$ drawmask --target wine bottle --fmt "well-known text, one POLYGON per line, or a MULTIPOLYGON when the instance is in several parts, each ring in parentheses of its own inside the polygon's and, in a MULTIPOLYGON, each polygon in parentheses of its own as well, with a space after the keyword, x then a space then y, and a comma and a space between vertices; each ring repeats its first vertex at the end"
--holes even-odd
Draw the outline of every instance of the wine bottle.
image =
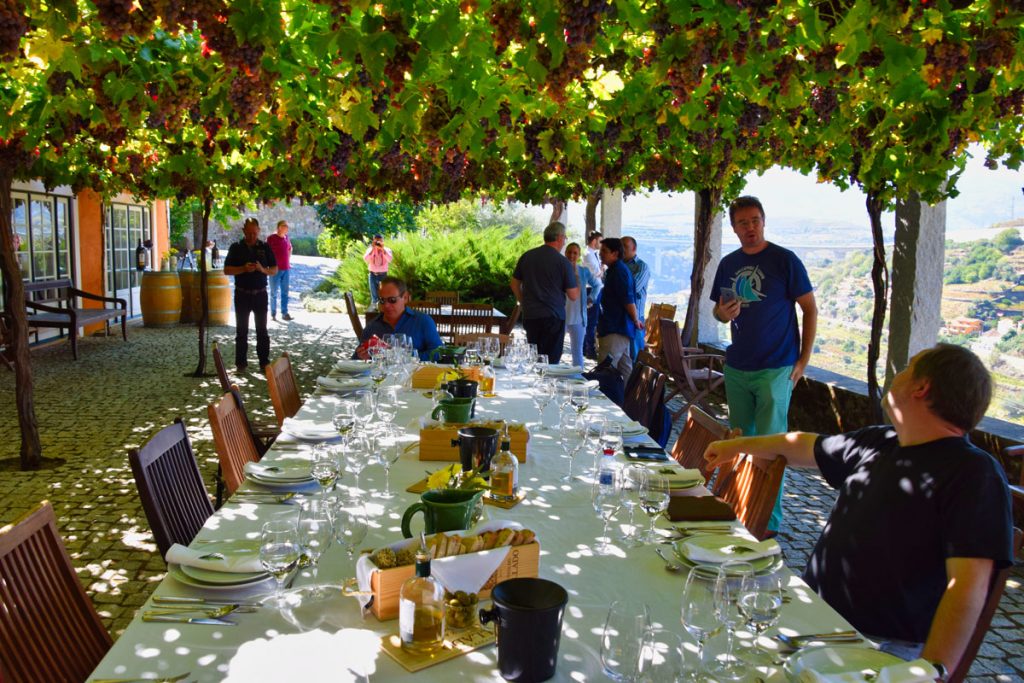
POLYGON ((439 651, 443 646, 445 630, 445 613, 444 590, 441 584, 431 576, 431 556, 426 546, 425 538, 421 533, 421 545, 415 556, 415 575, 404 582, 400 590, 399 613, 399 629, 402 649, 417 655, 428 655, 439 651))
POLYGON ((518 461, 510 448, 510 440, 507 423, 503 429, 501 449, 491 463, 490 488, 490 495, 495 501, 510 502, 515 500, 518 493, 518 461))

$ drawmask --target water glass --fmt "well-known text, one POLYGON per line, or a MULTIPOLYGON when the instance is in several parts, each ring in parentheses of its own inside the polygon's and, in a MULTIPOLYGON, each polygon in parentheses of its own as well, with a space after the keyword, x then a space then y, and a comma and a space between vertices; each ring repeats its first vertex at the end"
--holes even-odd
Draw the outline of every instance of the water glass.
POLYGON ((621 538, 631 547, 636 547, 643 544, 643 539, 639 526, 635 523, 634 518, 636 509, 641 507, 641 493, 647 485, 649 470, 643 465, 634 463, 627 466, 622 473, 622 503, 629 511, 629 519, 621 538))
POLYGON ((563 409, 560 413, 559 435, 562 447, 569 457, 569 468, 567 474, 560 478, 562 482, 570 482, 574 479, 573 470, 574 460, 586 442, 586 423, 572 410, 563 409))
POLYGON ((266 571, 273 575, 276 581, 276 587, 274 595, 274 603, 279 609, 283 607, 282 590, 287 577, 295 570, 300 558, 300 547, 297 528, 295 522, 290 520, 274 520, 264 524, 261 533, 261 542, 259 550, 259 557, 261 564, 266 571))
POLYGON ((607 453, 610 452, 614 454, 622 451, 623 447, 623 436, 621 423, 611 420, 605 420, 601 428, 600 437, 600 441, 603 452, 607 453))
POLYGON ((741 678, 746 674, 747 667, 734 656, 735 631, 744 623, 744 617, 738 604, 743 582, 755 572, 749 563, 741 561, 729 561, 721 565, 715 589, 715 609, 719 620, 725 630, 727 638, 726 652, 718 659, 711 671, 715 677, 733 680, 741 678))
POLYGON ((363 542, 367 533, 367 522, 361 510, 354 510, 342 508, 335 510, 334 525, 335 540, 344 548, 349 559, 354 561, 359 544, 363 542))
POLYGON ((355 427, 356 420, 355 409, 355 404, 350 401, 341 401, 335 408, 332 420, 333 426, 345 440, 355 427))
POLYGON ((302 547, 303 565, 310 567, 313 589, 312 594, 317 597, 323 593, 317 581, 318 564, 323 552, 329 548, 333 539, 333 527, 330 506, 328 500, 306 499, 302 503, 299 519, 298 531, 300 543, 302 547))
POLYGON ((609 523, 622 506, 620 479, 617 472, 614 472, 607 483, 602 483, 602 477, 598 477, 593 487, 592 494, 592 504, 595 511, 603 522, 601 544, 594 549, 599 554, 607 554, 610 549, 608 534, 609 523))
POLYGON ((539 412, 539 423, 538 430, 543 432, 546 428, 544 422, 544 411, 548 404, 553 400, 555 392, 555 388, 553 384, 542 380, 535 385, 531 393, 532 399, 539 412))
POLYGON ((367 465, 374 452, 373 437, 365 434, 360 434, 349 439, 348 447, 344 456, 345 460, 346 470, 352 472, 354 477, 354 491, 358 492, 360 488, 359 475, 367 465))
POLYGON ((649 518, 649 528, 645 536, 645 542, 656 545, 660 540, 655 529, 656 518, 667 510, 670 499, 670 491, 667 479, 655 472, 649 472, 638 493, 641 508, 649 518))
POLYGON ((645 603, 618 599, 611 604, 602 631, 600 653, 600 660, 605 674, 614 681, 633 683, 636 679, 644 636, 650 625, 650 609, 645 603))
POLYGON ((589 406, 589 395, 590 389, 584 384, 577 384, 573 383, 571 392, 570 403, 579 414, 583 414, 589 406))
POLYGON ((745 619, 748 626, 755 634, 755 646, 753 656, 754 662, 769 661, 774 658, 767 653, 758 654, 757 640, 768 629, 775 625, 779 618, 783 602, 784 583, 782 577, 775 573, 760 575, 752 574, 745 576, 739 591, 738 606, 745 619))
POLYGON ((684 678, 683 668, 685 656, 685 651, 680 637, 677 633, 664 629, 649 628, 644 633, 638 657, 636 683, 676 683, 684 678))
POLYGON ((387 435, 377 439, 377 444, 376 452, 377 460, 383 467, 385 471, 385 491, 377 494, 380 498, 389 499, 395 497, 390 488, 390 470, 392 466, 400 457, 402 453, 402 446, 399 440, 393 435, 387 435))
POLYGON ((703 657, 705 645, 708 639, 719 632, 723 625, 719 619, 715 601, 715 591, 720 571, 718 566, 698 564, 690 570, 683 590, 681 614, 682 625, 698 644, 698 664, 693 677, 697 678, 702 672, 703 657))

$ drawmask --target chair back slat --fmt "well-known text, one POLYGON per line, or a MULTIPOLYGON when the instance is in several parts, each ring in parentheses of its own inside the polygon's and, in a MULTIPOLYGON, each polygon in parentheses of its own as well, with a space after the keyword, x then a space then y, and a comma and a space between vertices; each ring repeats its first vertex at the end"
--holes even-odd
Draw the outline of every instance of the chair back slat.
POLYGON ((440 305, 452 305, 459 302, 459 294, 457 291, 443 290, 437 290, 433 291, 429 291, 425 293, 425 299, 430 302, 433 302, 440 305))
POLYGON ((302 404, 288 353, 284 352, 280 357, 268 365, 264 369, 268 384, 268 389, 278 426, 281 426, 286 418, 295 416, 302 404))
POLYGON ((650 430, 658 404, 658 399, 663 395, 666 378, 664 374, 651 367, 638 362, 625 385, 625 397, 623 409, 627 416, 641 424, 650 430))
POLYGON ((160 553, 163 557, 174 543, 188 545, 214 511, 203 482, 202 477, 183 422, 178 417, 174 423, 154 435, 142 448, 129 450, 129 459, 142 504, 160 553))
POLYGON ((345 302, 347 314, 357 339, 361 339, 363 334, 363 325, 356 308, 353 295, 351 291, 346 291, 343 296, 345 302))
POLYGON ((729 465, 720 466, 713 492, 731 505, 739 520, 753 536, 759 539, 766 539, 768 521, 775 505, 782 482, 786 463, 784 458, 778 457, 770 461, 742 455, 729 465))
POLYGON ((521 305, 517 303, 509 315, 500 325, 498 330, 500 334, 511 335, 512 332, 521 314, 521 305))
POLYGON ((652 354, 657 355, 659 352, 661 344, 661 330, 660 319, 674 320, 676 310, 676 306, 671 304, 657 303, 652 303, 647 314, 645 328, 645 347, 649 349, 652 354))
POLYGON ((227 393, 231 388, 232 383, 229 377, 225 363, 217 342, 212 342, 212 354, 217 375, 221 388, 222 392, 227 393))
POLYGON ((674 320, 662 318, 658 322, 661 329, 661 357, 666 371, 669 377, 670 397, 681 394, 686 398, 684 405, 672 415, 675 420, 694 403, 704 403, 709 394, 723 384, 724 378, 722 370, 724 359, 721 355, 703 353, 697 348, 683 347, 678 325, 674 320))
POLYGON ((0 530, 0 679, 6 683, 69 682, 79 683, 86 680, 113 643, 76 575, 57 529, 54 512, 49 502, 44 502, 11 525, 0 530))
POLYGON ((241 401, 236 389, 232 391, 223 395, 220 400, 208 406, 208 413, 215 444, 221 467, 221 473, 227 493, 231 496, 245 478, 244 467, 246 463, 259 461, 260 455, 246 417, 241 407, 241 401))
POLYGON ((711 442, 735 437, 739 435, 740 430, 733 430, 696 406, 690 406, 684 427, 672 448, 671 455, 682 467, 693 469, 700 469, 706 481, 710 482, 713 471, 706 467, 703 455, 707 447, 711 442))
POLYGON ((457 303, 452 305, 451 332, 449 339, 454 342, 455 336, 474 333, 481 334, 490 334, 493 330, 495 323, 493 313, 493 307, 489 304, 457 303))

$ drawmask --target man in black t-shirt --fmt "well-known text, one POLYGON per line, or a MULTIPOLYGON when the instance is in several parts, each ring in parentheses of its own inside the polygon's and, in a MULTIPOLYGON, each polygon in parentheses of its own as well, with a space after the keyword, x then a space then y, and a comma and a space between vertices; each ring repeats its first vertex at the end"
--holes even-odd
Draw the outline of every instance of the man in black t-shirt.
POLYGON ((277 273, 277 264, 273 252, 266 243, 259 239, 260 227, 256 218, 247 218, 243 226, 243 239, 231 245, 224 262, 224 273, 235 277, 234 303, 236 322, 235 364, 238 372, 247 370, 248 330, 250 312, 254 316, 257 342, 256 347, 260 370, 269 364, 270 344, 267 326, 268 296, 267 291, 268 277, 277 273))
POLYGON ((561 252, 566 242, 566 231, 563 223, 553 222, 543 231, 545 244, 525 252, 517 263, 510 284, 516 299, 522 306, 523 325, 529 343, 536 344, 538 353, 548 356, 548 363, 559 364, 564 349, 565 329, 565 300, 578 301, 580 293, 573 267, 561 252))
POLYGON ((953 670, 958 665, 985 601, 992 574, 1013 562, 1011 501, 1006 476, 996 459, 969 442, 968 434, 983 417, 991 397, 992 381, 982 362, 969 349, 942 343, 915 356, 907 368, 895 376, 883 404, 893 426, 870 427, 834 437, 800 432, 713 442, 704 455, 712 468, 745 453, 762 458, 784 457, 792 467, 818 467, 828 483, 839 491, 834 508, 807 565, 804 578, 835 609, 864 634, 887 642, 882 647, 907 657, 921 656, 953 670))

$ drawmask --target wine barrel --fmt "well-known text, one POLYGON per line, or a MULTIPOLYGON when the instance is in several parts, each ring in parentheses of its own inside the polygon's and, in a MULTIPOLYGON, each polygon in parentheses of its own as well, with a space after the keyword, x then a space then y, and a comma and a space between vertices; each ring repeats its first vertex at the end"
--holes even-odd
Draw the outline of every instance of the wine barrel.
POLYGON ((181 314, 182 295, 178 275, 174 272, 143 272, 140 294, 140 301, 144 325, 148 327, 165 327, 177 325, 181 314))
MULTIPOLYGON (((208 325, 213 326, 223 326, 230 324, 232 305, 232 290, 230 278, 224 274, 222 270, 211 270, 206 272, 207 278, 208 306, 208 325)), ((189 306, 190 318, 189 322, 198 323, 202 313, 202 305, 200 295, 200 275, 198 271, 191 274, 190 301, 189 306)), ((183 317, 182 322, 186 322, 183 317)))
POLYGON ((192 304, 192 295, 193 283, 198 283, 198 272, 187 270, 183 270, 178 273, 180 282, 182 298, 180 321, 183 324, 188 324, 196 322, 196 317, 193 313, 192 304))

